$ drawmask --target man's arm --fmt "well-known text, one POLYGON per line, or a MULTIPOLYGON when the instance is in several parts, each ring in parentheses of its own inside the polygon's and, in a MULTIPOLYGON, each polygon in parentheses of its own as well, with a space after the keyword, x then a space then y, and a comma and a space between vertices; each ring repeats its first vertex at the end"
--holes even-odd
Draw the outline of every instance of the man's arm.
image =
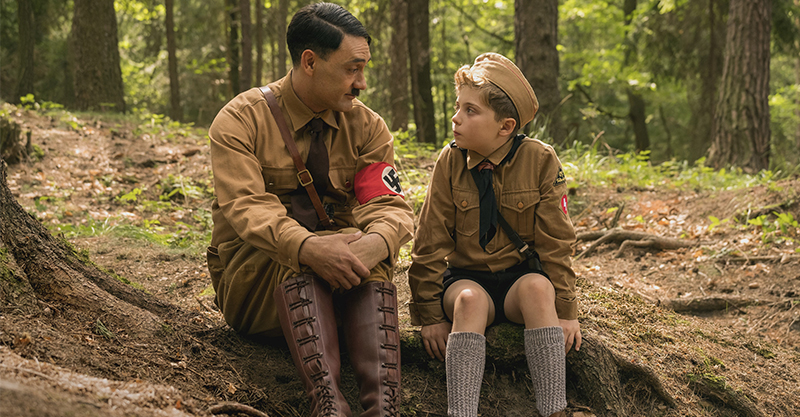
POLYGON ((350 244, 363 239, 362 232, 354 234, 337 234, 322 236, 313 236, 305 240, 300 247, 299 256, 300 263, 307 265, 334 288, 341 288, 349 289, 360 284, 362 278, 368 277, 370 273, 369 269, 351 249, 350 244))

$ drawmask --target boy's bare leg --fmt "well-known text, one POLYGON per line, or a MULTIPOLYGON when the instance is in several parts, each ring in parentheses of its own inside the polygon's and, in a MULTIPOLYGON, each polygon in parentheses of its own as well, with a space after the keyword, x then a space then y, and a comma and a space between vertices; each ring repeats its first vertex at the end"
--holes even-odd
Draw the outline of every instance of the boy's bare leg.
POLYGON ((512 321, 525 324, 525 346, 527 359, 536 397, 537 408, 542 416, 557 416, 566 408, 564 335, 555 309, 555 291, 549 280, 541 274, 527 274, 518 280, 510 289, 504 305, 507 317, 512 321))
POLYGON ((446 313, 453 319, 453 331, 448 338, 446 352, 446 367, 448 402, 448 417, 470 417, 477 416, 481 385, 485 363, 485 338, 483 334, 487 325, 494 317, 494 305, 485 290, 473 281, 461 280, 450 286, 444 296, 444 305, 446 313))

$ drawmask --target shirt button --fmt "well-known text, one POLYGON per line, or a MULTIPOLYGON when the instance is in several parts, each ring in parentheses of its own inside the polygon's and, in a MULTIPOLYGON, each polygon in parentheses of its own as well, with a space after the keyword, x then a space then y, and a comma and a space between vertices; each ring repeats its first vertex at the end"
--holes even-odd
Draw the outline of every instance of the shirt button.
POLYGON ((468 204, 469 203, 465 200, 461 202, 461 206, 465 208, 466 208, 468 204))
POLYGON ((346 188, 350 188, 351 186, 351 182, 350 180, 346 180, 345 184, 344 184, 346 188))
POLYGON ((518 202, 517 206, 520 210, 521 209, 524 207, 524 203, 522 202, 518 202))

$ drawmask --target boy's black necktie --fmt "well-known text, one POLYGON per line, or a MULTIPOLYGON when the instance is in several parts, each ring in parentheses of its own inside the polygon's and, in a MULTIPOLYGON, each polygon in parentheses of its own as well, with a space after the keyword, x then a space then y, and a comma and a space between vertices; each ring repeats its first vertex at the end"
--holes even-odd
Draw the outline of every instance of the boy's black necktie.
POLYGON ((483 250, 496 234, 498 221, 498 208, 493 186, 493 172, 495 167, 502 165, 511 159, 515 154, 522 140, 525 136, 521 134, 515 137, 511 148, 501 162, 497 166, 487 159, 482 162, 470 170, 479 192, 480 215, 479 226, 479 242, 483 250))
POLYGON ((497 217, 497 204, 493 188, 493 171, 495 166, 492 162, 485 160, 471 170, 472 175, 479 192, 480 215, 479 228, 479 242, 484 251, 486 246, 492 239, 496 233, 497 217))
MULTIPOLYGON (((307 159, 305 165, 312 177, 315 188, 321 200, 324 196, 328 185, 329 163, 329 157, 322 133, 324 125, 324 122, 319 118, 314 118, 306 125, 311 137, 311 142, 307 159)), ((300 186, 291 196, 291 206, 294 219, 311 231, 315 231, 319 223, 319 218, 317 213, 309 196, 304 187, 300 186)))

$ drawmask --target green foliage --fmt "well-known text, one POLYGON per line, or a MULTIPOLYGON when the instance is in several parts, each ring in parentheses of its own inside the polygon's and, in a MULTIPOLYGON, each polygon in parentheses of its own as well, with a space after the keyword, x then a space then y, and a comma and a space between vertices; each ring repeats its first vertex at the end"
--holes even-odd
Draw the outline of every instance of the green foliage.
POLYGON ((579 184, 591 184, 607 187, 621 187, 644 188, 657 186, 669 189, 716 190, 732 189, 769 184, 779 178, 772 171, 763 171, 752 175, 743 173, 740 169, 730 170, 721 169, 717 171, 704 165, 705 159, 701 159, 692 164, 670 160, 658 165, 653 164, 650 160, 648 152, 636 153, 624 153, 616 155, 604 155, 598 151, 597 146, 589 147, 579 142, 574 142, 572 147, 562 150, 559 154, 566 174, 572 182, 579 184))
POLYGON ((174 201, 187 202, 193 199, 213 198, 213 190, 209 188, 209 184, 195 184, 193 179, 182 176, 176 176, 169 174, 166 178, 162 179, 157 187, 161 189, 160 199, 163 201, 174 201))
POLYGON ((768 215, 762 215, 752 219, 747 219, 747 224, 754 226, 762 232, 761 239, 764 244, 771 244, 769 243, 781 244, 786 242, 791 243, 796 243, 800 237, 800 225, 791 213, 784 213, 772 212, 776 219, 770 220, 768 215))
POLYGON ((178 136, 185 137, 189 136, 198 130, 194 127, 194 123, 184 123, 177 121, 172 121, 169 117, 162 114, 154 114, 143 108, 135 108, 133 111, 134 116, 138 123, 137 127, 132 131, 136 135, 147 135, 153 137, 159 137, 168 140, 174 139, 178 136))
POLYGON ((406 200, 412 207, 415 213, 419 213, 425 198, 430 178, 430 172, 421 161, 428 160, 434 161, 439 150, 433 144, 416 142, 411 140, 408 131, 393 132, 394 138, 395 162, 401 181, 401 185, 404 191, 406 200))

